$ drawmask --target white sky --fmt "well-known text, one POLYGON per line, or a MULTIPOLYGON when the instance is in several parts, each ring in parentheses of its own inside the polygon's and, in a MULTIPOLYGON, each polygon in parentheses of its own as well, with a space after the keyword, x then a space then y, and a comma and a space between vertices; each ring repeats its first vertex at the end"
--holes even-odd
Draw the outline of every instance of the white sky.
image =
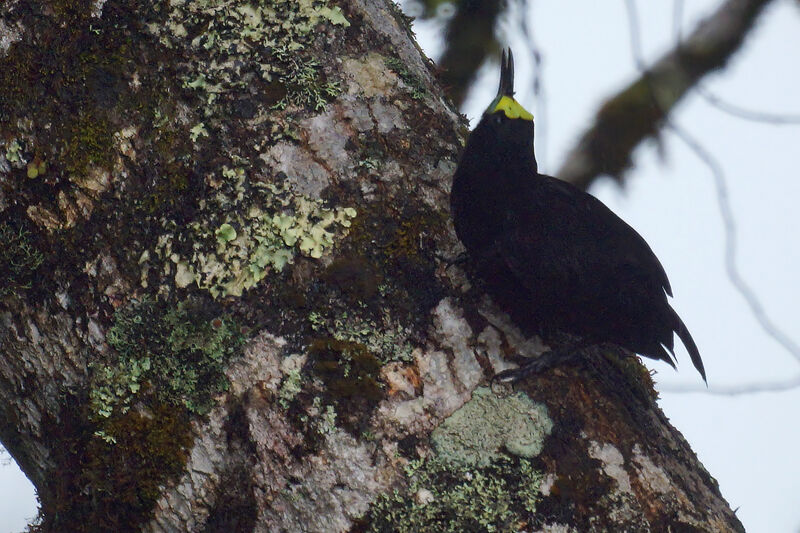
MULTIPOLYGON (((634 155, 635 169, 624 191, 607 180, 591 190, 644 236, 666 267, 676 297, 673 302, 700 347, 711 387, 783 380, 800 376, 800 364, 764 334, 724 274, 723 232, 711 173, 676 137, 665 133, 662 159, 653 142, 639 148, 634 155)), ((800 126, 760 124, 730 117, 692 95, 682 103, 673 118, 719 160, 725 172, 738 228, 738 263, 745 278, 758 293, 770 317, 796 341, 800 343, 800 324, 796 313, 800 292, 796 274, 800 271, 799 175, 800 126)), ((750 532, 800 533, 800 389, 732 397, 662 392, 661 405, 676 427, 683 432, 710 473, 719 481, 722 492, 750 532)), ((544 2, 532 0, 533 10, 526 15, 543 58, 543 80, 546 99, 544 110, 524 81, 531 78, 531 58, 515 24, 505 24, 516 59, 518 100, 537 116, 537 154, 542 172, 555 172, 601 102, 635 76, 624 1, 565 0, 544 2)), ((749 108, 781 114, 800 114, 800 11, 795 0, 776 0, 729 68, 707 80, 706 87, 728 101, 749 108)), ((0 458, 0 532, 19 532, 36 512, 33 488, 12 461, 0 458)), ((650 62, 671 45, 673 1, 637 1, 645 59, 650 62)), ((474 123, 497 90, 498 66, 486 65, 465 107, 474 123)), ((684 350, 678 351, 679 374, 664 364, 652 363, 664 387, 682 384, 696 386, 701 383, 684 350)), ((719 4, 720 0, 693 0, 684 7, 684 33, 719 4)), ((420 43, 432 58, 441 50, 437 24, 418 24, 416 29, 420 43)))

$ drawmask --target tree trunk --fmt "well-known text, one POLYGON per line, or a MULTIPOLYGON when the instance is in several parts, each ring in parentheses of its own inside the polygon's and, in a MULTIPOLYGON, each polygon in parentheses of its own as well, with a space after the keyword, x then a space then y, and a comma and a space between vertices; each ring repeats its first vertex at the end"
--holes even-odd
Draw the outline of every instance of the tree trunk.
POLYGON ((613 348, 590 350, 582 364, 532 379, 514 391, 490 389, 487 379, 508 365, 505 356, 537 354, 536 340, 525 340, 456 267, 444 261, 461 251, 448 220, 446 197, 467 125, 446 102, 402 15, 389 0, 309 1, 175 0, 171 2, 6 1, 0 8, 0 267, 0 439, 36 487, 41 501, 40 531, 608 531, 742 531, 742 526, 721 496, 716 483, 657 407, 648 374, 635 358, 620 358, 613 348))

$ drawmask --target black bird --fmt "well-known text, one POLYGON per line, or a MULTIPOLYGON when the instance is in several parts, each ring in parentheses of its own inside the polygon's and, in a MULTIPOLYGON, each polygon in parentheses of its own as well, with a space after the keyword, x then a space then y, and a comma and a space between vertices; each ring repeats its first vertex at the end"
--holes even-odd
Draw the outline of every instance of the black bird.
MULTIPOLYGON (((664 361, 675 367, 673 332, 682 340, 702 378, 706 379, 703 362, 689 331, 666 299, 673 294, 665 271, 646 241, 633 229, 596 198, 566 182, 539 173, 533 149, 534 117, 513 99, 513 56, 503 51, 499 92, 469 137, 454 177, 451 194, 451 210, 457 235, 464 244, 484 288, 518 325, 528 331, 560 331, 582 337, 582 346, 610 342, 647 357, 664 361)), ((514 378, 525 374, 525 366, 514 378)))

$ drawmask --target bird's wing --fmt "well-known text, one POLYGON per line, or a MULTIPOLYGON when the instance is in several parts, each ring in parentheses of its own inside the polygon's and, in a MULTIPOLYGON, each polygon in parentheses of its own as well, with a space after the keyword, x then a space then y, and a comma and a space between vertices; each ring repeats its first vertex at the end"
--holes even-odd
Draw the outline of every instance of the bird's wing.
POLYGON ((595 197, 563 181, 544 175, 537 175, 520 199, 528 205, 517 204, 516 210, 529 220, 519 220, 518 229, 536 227, 550 235, 552 242, 559 244, 562 254, 574 257, 571 263, 577 263, 582 268, 595 270, 594 279, 598 276, 610 276, 614 279, 643 283, 649 287, 659 287, 671 297, 672 290, 664 268, 647 243, 637 232, 595 197))
POLYGON ((536 297, 548 302, 558 302, 578 308, 582 306, 592 307, 607 301, 626 306, 627 313, 636 314, 639 306, 652 302, 653 295, 671 294, 671 289, 664 269, 643 238, 596 198, 568 184, 547 176, 539 175, 509 203, 504 230, 496 243, 497 251, 516 278, 536 297))

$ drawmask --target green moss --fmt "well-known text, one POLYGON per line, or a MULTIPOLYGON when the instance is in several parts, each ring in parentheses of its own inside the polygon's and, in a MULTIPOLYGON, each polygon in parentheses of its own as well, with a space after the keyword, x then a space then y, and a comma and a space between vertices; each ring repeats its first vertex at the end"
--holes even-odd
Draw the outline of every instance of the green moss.
POLYGON ((430 437, 440 457, 447 462, 472 465, 485 466, 506 452, 526 458, 535 457, 541 451, 545 437, 552 431, 553 424, 544 406, 533 402, 528 396, 521 392, 505 396, 498 396, 487 387, 474 389, 472 398, 435 429, 430 437))
POLYGON ((86 113, 81 113, 69 124, 69 131, 65 133, 66 143, 60 156, 60 160, 68 173, 82 175, 86 173, 90 166, 99 166, 110 167, 113 153, 113 130, 106 119, 97 115, 86 113))
MULTIPOLYGON (((87 460, 84 472, 85 485, 89 492, 88 496, 96 499, 91 510, 99 516, 115 517, 119 527, 126 528, 134 521, 133 517, 141 517, 151 510, 161 493, 161 488, 165 480, 176 477, 183 471, 193 439, 188 415, 183 409, 165 404, 156 404, 144 413, 130 411, 124 415, 112 418, 107 431, 116 435, 116 441, 113 445, 100 439, 90 439, 86 450, 87 460)), ((94 531, 100 530, 99 522, 94 531)))
POLYGON ((128 412, 133 401, 146 391, 161 402, 184 407, 191 413, 206 414, 214 405, 214 396, 229 387, 223 371, 228 359, 240 349, 243 339, 233 321, 226 317, 205 317, 194 312, 189 305, 182 304, 172 310, 148 300, 134 302, 115 313, 114 324, 107 332, 107 342, 115 351, 114 358, 105 364, 96 364, 91 367, 90 409, 99 425, 98 435, 111 443, 119 437, 106 422, 115 414, 123 415, 128 412))
POLYGON ((643 399, 650 401, 655 401, 659 397, 653 379, 653 374, 641 361, 637 356, 624 352, 623 350, 604 347, 600 347, 600 354, 606 362, 619 370, 625 381, 625 388, 631 393, 643 399))
MULTIPOLYGON (((114 17, 122 11, 108 9, 115 14, 100 18, 91 17, 91 2, 48 1, 47 15, 35 17, 36 30, 11 46, 7 54, 0 58, 0 110, 0 126, 10 135, 34 135, 50 166, 60 171, 66 176, 85 173, 91 165, 109 167, 114 157, 112 116, 120 116, 128 113, 114 113, 114 107, 130 99, 113 93, 128 92, 123 78, 130 73, 130 65, 135 55, 127 35, 128 21, 114 17)), ((22 25, 32 24, 23 10, 17 9, 11 16, 19 17, 22 25)), ((38 175, 42 173, 38 167, 29 167, 28 173, 38 175)))
POLYGON ((381 282, 381 296, 386 301, 392 301, 392 310, 401 312, 392 317, 393 321, 406 324, 416 324, 421 328, 427 327, 423 322, 432 308, 444 297, 441 286, 436 280, 435 237, 446 225, 446 214, 417 206, 399 204, 395 203, 391 205, 372 204, 362 211, 354 221, 343 248, 347 254, 364 257, 374 271, 384 273, 385 277, 381 282))
POLYGON ((422 531, 434 533, 489 532, 515 532, 525 530, 532 517, 539 499, 542 476, 526 458, 501 455, 483 467, 456 466, 436 458, 418 460, 410 463, 406 470, 405 487, 379 497, 366 517, 366 531, 386 533, 414 533, 422 531))
POLYGON ((315 410, 323 415, 314 427, 319 434, 321 428, 331 427, 336 417, 331 414, 339 413, 338 420, 341 426, 352 433, 357 435, 366 429, 369 417, 364 414, 376 407, 385 396, 382 385, 379 381, 381 365, 377 358, 362 344, 330 338, 320 338, 313 341, 308 350, 309 358, 313 374, 323 382, 324 389, 320 403, 315 410), (320 408, 323 399, 326 403, 325 409, 320 408))
POLYGON ((339 340, 332 338, 322 338, 314 341, 308 349, 309 355, 314 358, 313 366, 314 372, 324 381, 326 390, 336 397, 342 400, 350 400, 357 397, 362 397, 375 403, 383 397, 382 388, 377 379, 380 371, 380 364, 376 357, 370 353, 366 346, 353 342, 339 340))
POLYGON ((0 222, 0 277, 3 281, 0 285, 0 298, 19 291, 30 288, 38 268, 43 263, 43 255, 35 245, 31 234, 22 227, 13 226, 5 222, 0 222))
POLYGON ((167 481, 176 479, 184 470, 193 439, 188 413, 184 408, 160 403, 156 403, 120 414, 114 414, 107 422, 108 430, 118 436, 114 445, 93 435, 94 424, 86 422, 86 416, 79 411, 86 403, 77 398, 68 398, 59 419, 47 425, 47 431, 62 444, 50 458, 63 470, 62 475, 52 477, 47 487, 40 488, 42 506, 36 531, 68 531, 76 533, 92 533, 100 531, 131 532, 140 530, 140 526, 149 519, 153 508, 167 481))

